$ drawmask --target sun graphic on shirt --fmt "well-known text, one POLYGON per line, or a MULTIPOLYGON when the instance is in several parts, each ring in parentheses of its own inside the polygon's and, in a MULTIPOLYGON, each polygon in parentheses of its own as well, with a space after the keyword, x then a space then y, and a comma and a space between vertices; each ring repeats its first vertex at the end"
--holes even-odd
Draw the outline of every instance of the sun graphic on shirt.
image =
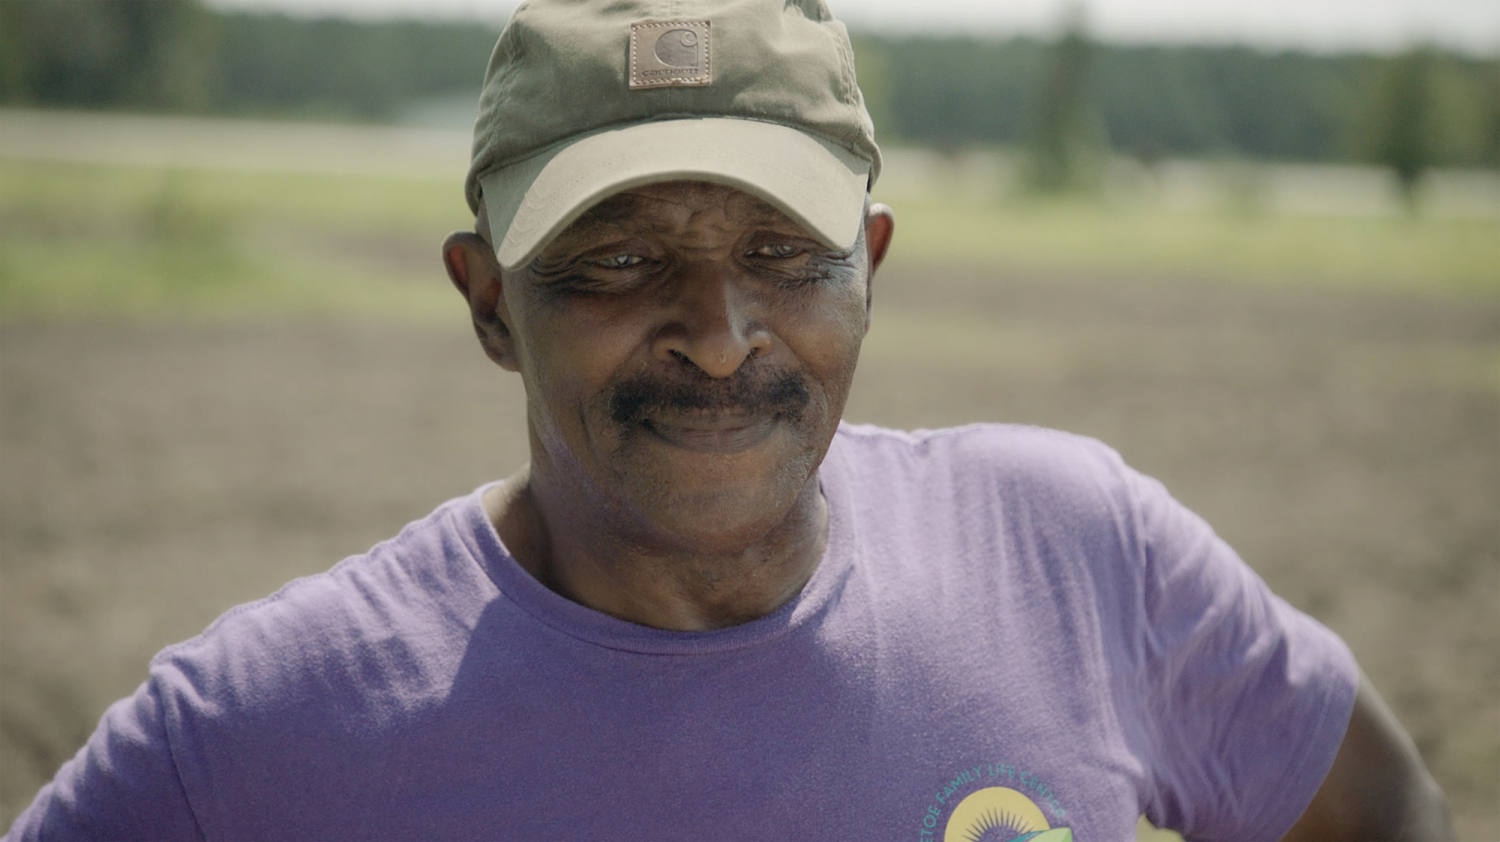
POLYGON ((988 787, 974 792, 967 796, 956 806, 947 823, 943 842, 1072 842, 1071 832, 1066 828, 1051 828, 1040 809, 1020 792, 1004 787, 988 787))

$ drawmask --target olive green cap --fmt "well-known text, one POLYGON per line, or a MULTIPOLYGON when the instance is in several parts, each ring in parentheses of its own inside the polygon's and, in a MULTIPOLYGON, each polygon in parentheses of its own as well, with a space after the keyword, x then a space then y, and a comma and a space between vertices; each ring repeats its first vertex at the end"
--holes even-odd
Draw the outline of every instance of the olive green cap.
POLYGON ((530 261, 538 250, 597 202, 631 186, 674 180, 699 180, 729 185, 764 199, 832 247, 846 248, 857 239, 865 193, 880 171, 880 155, 855 74, 848 34, 821 0, 534 0, 521 4, 501 34, 488 65, 475 126, 472 162, 464 187, 469 206, 476 214, 483 200, 500 265, 509 270, 530 261))

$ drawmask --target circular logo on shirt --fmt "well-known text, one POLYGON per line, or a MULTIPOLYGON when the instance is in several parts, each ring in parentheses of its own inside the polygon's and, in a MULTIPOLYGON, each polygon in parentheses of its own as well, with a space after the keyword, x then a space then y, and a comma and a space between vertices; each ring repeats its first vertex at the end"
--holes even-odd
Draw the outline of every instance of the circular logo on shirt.
POLYGON ((919 837, 923 842, 1072 842, 1072 830, 1064 824, 1068 813, 1050 787, 1030 771, 1003 762, 978 765, 958 770, 935 794, 920 820, 919 837))

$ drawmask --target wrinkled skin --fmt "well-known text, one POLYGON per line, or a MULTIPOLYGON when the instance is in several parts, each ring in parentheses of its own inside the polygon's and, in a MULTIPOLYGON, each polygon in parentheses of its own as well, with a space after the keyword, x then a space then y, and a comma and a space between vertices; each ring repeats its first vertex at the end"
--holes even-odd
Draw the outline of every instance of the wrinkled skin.
POLYGON ((455 234, 444 248, 450 276, 468 299, 481 342, 492 360, 520 374, 526 387, 532 459, 527 477, 513 479, 494 511, 502 536, 532 575, 572 599, 635 621, 667 627, 704 627, 739 622, 767 612, 800 589, 821 555, 827 516, 815 474, 838 424, 869 320, 870 279, 891 237, 890 211, 875 205, 852 249, 830 249, 785 216, 745 192, 705 183, 672 182, 633 189, 606 199, 543 248, 529 266, 503 273, 478 237, 455 234))

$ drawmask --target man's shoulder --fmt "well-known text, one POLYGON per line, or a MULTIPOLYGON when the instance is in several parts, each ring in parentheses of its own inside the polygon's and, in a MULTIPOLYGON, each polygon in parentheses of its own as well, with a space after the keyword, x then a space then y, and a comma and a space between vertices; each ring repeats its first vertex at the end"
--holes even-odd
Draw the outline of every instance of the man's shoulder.
POLYGON ((281 693, 296 699, 300 683, 324 684, 341 674, 354 675, 390 658, 405 661, 415 655, 411 650, 445 638, 481 610, 487 578, 470 534, 478 506, 477 495, 450 500, 364 553, 347 557, 326 571, 293 580, 269 596, 231 608, 193 638, 163 649, 151 662, 153 679, 221 699, 281 693))
POLYGON ((929 533, 968 533, 985 525, 1023 527, 1081 538, 1086 534, 1113 535, 1129 525, 1139 504, 1134 476, 1114 450, 1091 438, 1045 428, 1005 424, 975 424, 946 429, 902 431, 859 425, 842 426, 826 465, 825 490, 834 487, 871 521, 929 533))
POLYGON ((847 465, 859 469, 908 471, 916 473, 975 474, 1011 481, 1118 474, 1123 462, 1114 450, 1096 439, 1055 429, 1019 424, 997 423, 977 423, 947 428, 900 430, 865 424, 843 423, 839 428, 831 454, 847 465))

